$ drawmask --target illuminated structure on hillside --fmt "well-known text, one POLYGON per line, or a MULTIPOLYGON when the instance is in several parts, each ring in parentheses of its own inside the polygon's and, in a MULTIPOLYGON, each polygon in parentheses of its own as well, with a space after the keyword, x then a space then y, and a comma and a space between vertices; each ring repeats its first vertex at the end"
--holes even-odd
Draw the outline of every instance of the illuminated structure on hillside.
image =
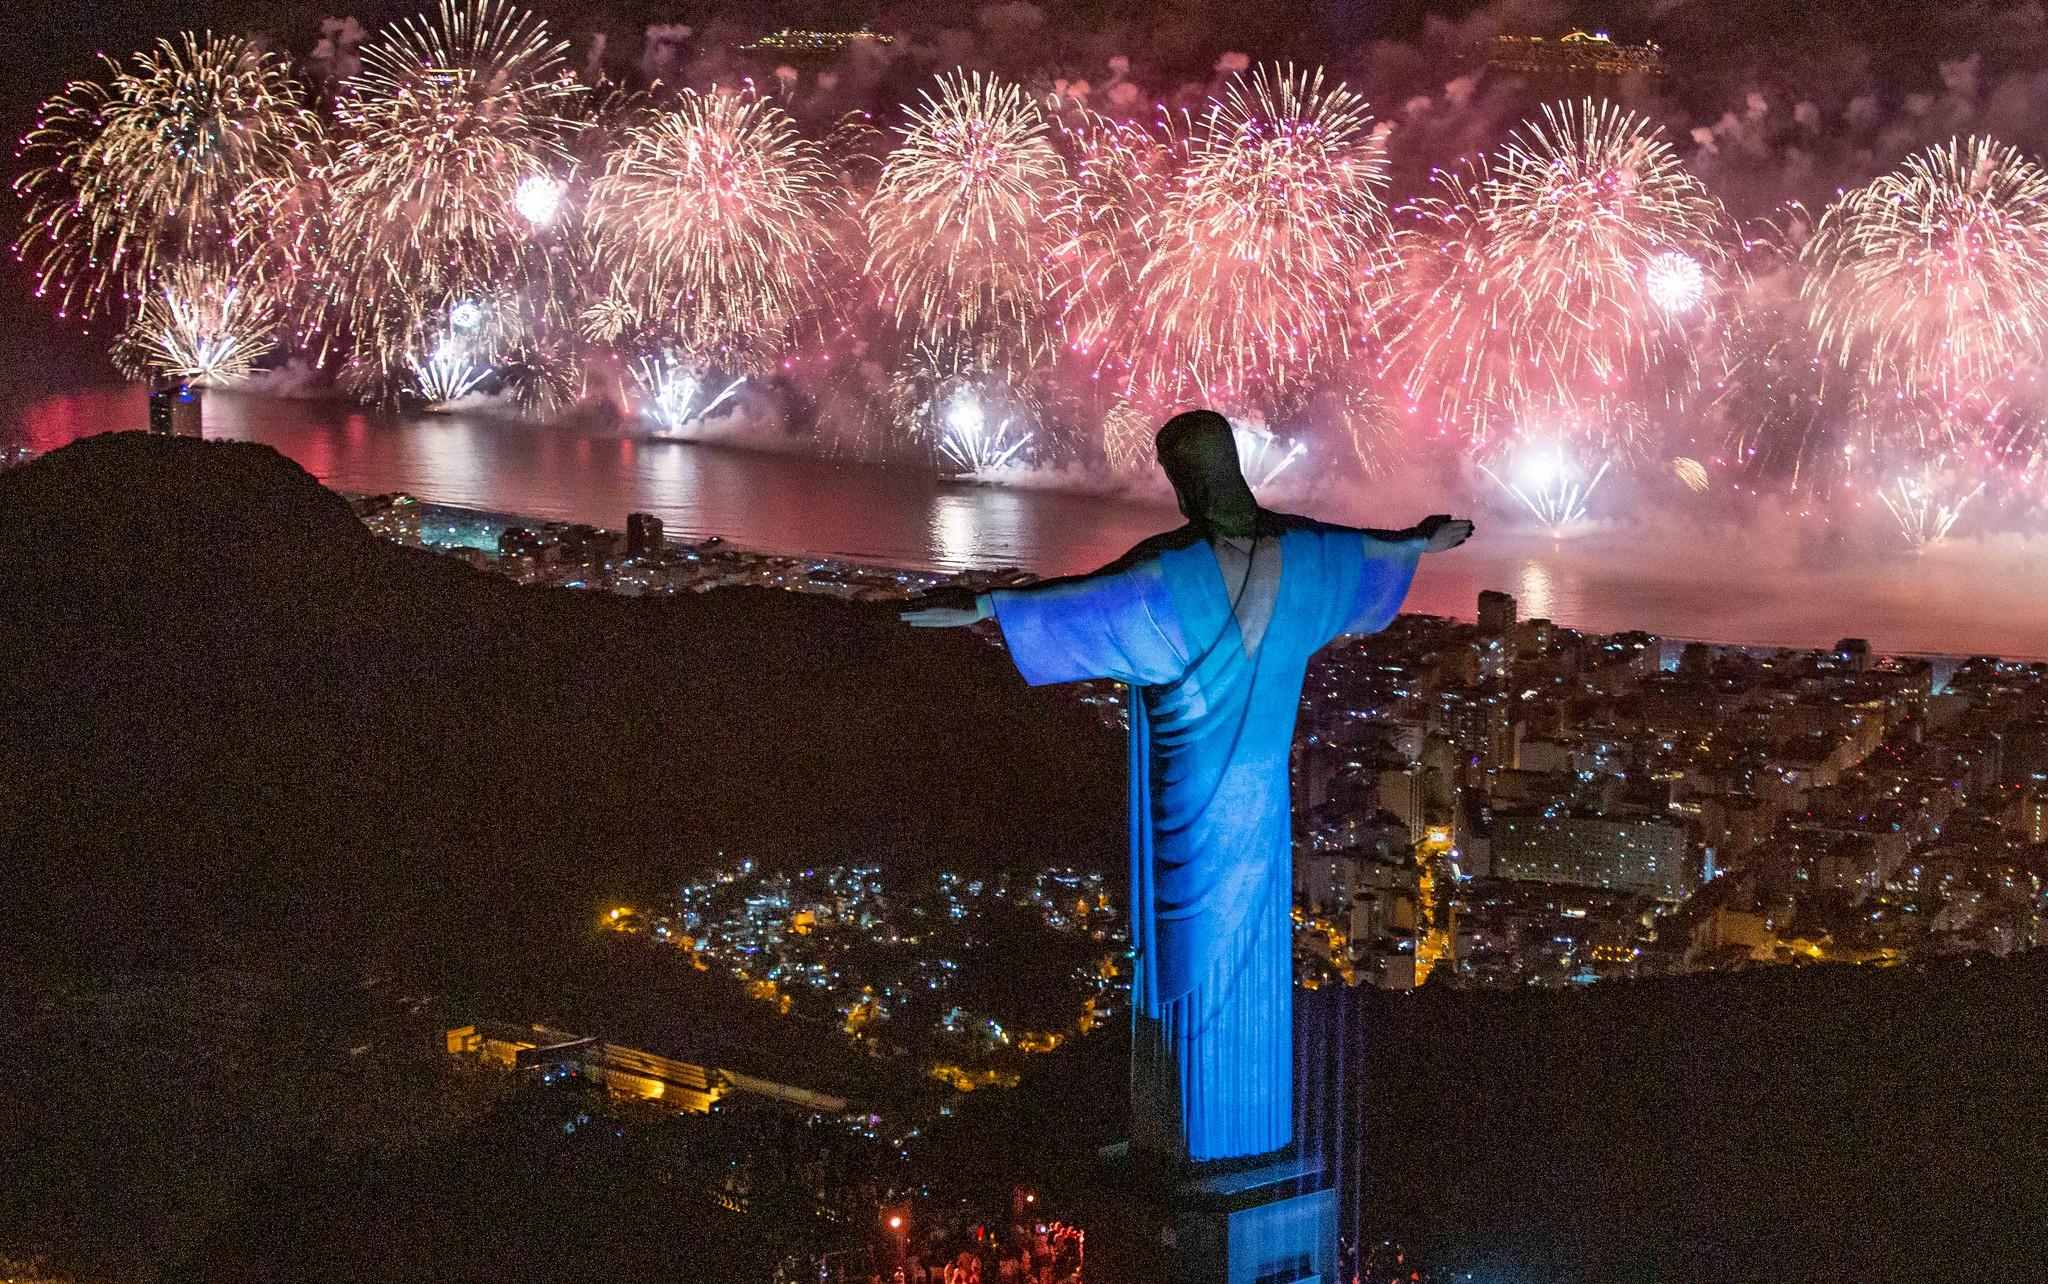
POLYGON ((1533 74, 1587 74, 1603 76, 1647 75, 1660 77, 1665 72, 1662 50, 1657 44, 1619 45, 1605 32, 1573 31, 1554 39, 1537 36, 1502 35, 1495 37, 1489 52, 1488 65, 1497 70, 1533 74))
POLYGON ((810 54, 828 54, 841 52, 857 42, 871 42, 880 46, 894 44, 894 37, 866 30, 848 31, 832 31, 784 28, 740 47, 743 51, 810 54))

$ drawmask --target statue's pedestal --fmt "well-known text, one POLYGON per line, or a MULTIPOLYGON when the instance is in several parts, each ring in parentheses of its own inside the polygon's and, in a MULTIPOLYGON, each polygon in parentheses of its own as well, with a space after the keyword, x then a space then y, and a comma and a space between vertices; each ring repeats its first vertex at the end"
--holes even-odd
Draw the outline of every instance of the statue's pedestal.
POLYGON ((1089 1284, 1334 1284, 1338 1274, 1336 1193, 1325 1180, 1317 1161, 1296 1156, 1224 1171, 1173 1171, 1150 1167, 1120 1146, 1107 1150, 1088 1212, 1085 1277, 1089 1284))

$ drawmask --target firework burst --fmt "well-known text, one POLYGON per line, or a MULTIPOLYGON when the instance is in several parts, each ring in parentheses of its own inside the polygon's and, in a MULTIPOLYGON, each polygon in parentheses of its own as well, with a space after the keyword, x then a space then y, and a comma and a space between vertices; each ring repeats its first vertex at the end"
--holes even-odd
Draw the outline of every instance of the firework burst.
POLYGON ((1946 400, 1968 398, 2008 377, 2017 368, 2039 363, 2048 348, 2048 173, 2010 147, 1982 137, 1954 140, 1911 157, 1901 168, 1843 196, 1823 217, 1803 257, 1812 270, 1806 287, 1822 346, 1869 384, 1893 384, 1911 394, 1927 393, 1946 400))
POLYGON ((1268 488, 1307 454, 1307 447, 1298 440, 1289 440, 1274 432, 1264 422, 1244 417, 1231 417, 1230 422, 1241 471, 1254 492, 1268 488))
POLYGON ((1047 266, 1056 238, 1053 220, 1063 168, 1045 115, 1021 87, 974 73, 944 76, 913 110, 862 214, 871 246, 866 269, 884 289, 886 305, 899 321, 910 321, 928 342, 956 343, 958 336, 1000 331, 1007 347, 1034 348, 1041 339, 1047 266))
POLYGON ((1147 253, 1135 274, 1134 311, 1123 320, 1130 385, 1158 398, 1198 394, 1207 400, 1248 404, 1282 398, 1338 363, 1348 351, 1385 254, 1387 226, 1383 195, 1387 180, 1384 149, 1363 98, 1340 84, 1326 83, 1323 72, 1261 67, 1231 82, 1222 98, 1191 120, 1184 167, 1143 229, 1147 253))
POLYGON ((249 258, 269 228, 248 193, 302 166, 319 137, 318 121, 304 108, 284 61, 241 39, 187 33, 134 56, 127 70, 108 59, 108 82, 78 81, 42 106, 37 125, 22 140, 26 168, 14 186, 27 204, 15 252, 33 265, 39 293, 55 292, 63 312, 94 313, 122 294, 138 295, 155 270, 192 257, 221 263, 249 258))
POLYGON ((1402 208, 1395 307, 1390 309, 1385 373, 1411 406, 1429 409, 1439 426, 1483 442, 1495 420, 1517 420, 1531 404, 1626 395, 1671 397, 1694 382, 1692 344, 1678 325, 1701 309, 1726 256, 1720 244, 1725 222, 1720 206, 1679 162, 1658 128, 1636 115, 1593 101, 1545 105, 1539 119, 1523 123, 1489 163, 1432 174, 1433 192, 1402 208))
POLYGON ((470 344, 455 336, 447 336, 437 341, 429 352, 408 361, 413 393, 431 409, 440 409, 473 393, 479 392, 491 373, 489 366, 478 363, 472 354, 470 344))
POLYGON ((548 249, 519 205, 521 188, 568 166, 569 112, 584 94, 562 59, 567 46, 552 39, 541 19, 496 0, 443 0, 436 19, 409 18, 362 48, 362 71, 343 84, 336 110, 338 146, 324 176, 331 204, 328 258, 344 276, 337 292, 356 358, 370 368, 409 364, 429 319, 462 295, 494 290, 517 292, 523 306, 540 312, 552 304, 548 249))
POLYGON ((838 197, 820 149, 799 136, 794 121, 775 103, 751 94, 685 92, 676 105, 633 125, 593 186, 589 219, 603 264, 622 291, 617 302, 691 352, 734 354, 775 350, 801 316, 818 307, 822 263, 830 251, 838 197))
POLYGON ((947 462, 963 476, 975 478, 985 477, 1011 464, 1033 438, 1029 431, 1019 431, 1013 418, 994 418, 972 387, 962 387, 951 393, 939 410, 941 423, 940 450, 947 462))
POLYGON ((1604 388, 1656 359, 1662 318, 1685 309, 1662 306, 1704 294, 1704 260, 1719 257, 1720 207, 1696 177, 1683 168, 1657 125, 1604 101, 1546 105, 1539 121, 1525 122, 1500 151, 1487 184, 1486 217, 1491 226, 1493 255, 1522 311, 1519 328, 1534 364, 1561 387, 1586 391, 1586 380, 1604 388))
POLYGON ((118 370, 133 380, 163 374, 202 386, 221 386, 241 381, 252 373, 255 362, 275 349, 281 314, 274 297, 246 275, 238 278, 193 262, 171 268, 147 290, 134 318, 116 340, 111 354, 118 370))
POLYGON ((1651 258, 1645 268, 1645 291, 1652 305, 1663 314, 1681 316, 1698 308, 1704 299, 1707 286, 1705 270, 1697 259, 1686 253, 1676 250, 1660 252, 1651 258))

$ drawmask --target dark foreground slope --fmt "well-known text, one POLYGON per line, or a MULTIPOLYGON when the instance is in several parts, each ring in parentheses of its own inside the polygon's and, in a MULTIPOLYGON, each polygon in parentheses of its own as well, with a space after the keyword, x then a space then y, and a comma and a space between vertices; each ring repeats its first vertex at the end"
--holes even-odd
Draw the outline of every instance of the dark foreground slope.
MULTIPOLYGON (((1620 1281, 1758 1281, 1859 1284, 1930 1280, 2040 1284, 2048 1270, 2048 1115, 2038 1103, 2048 1076, 2048 950, 2004 959, 1959 960, 1895 970, 1834 967, 1607 983, 1576 991, 1298 992, 1299 1133, 1340 1178, 1343 1226, 1373 1240, 1389 1236, 1446 1279, 1538 1284, 1620 1281)), ((1128 1043, 1115 1036, 1085 1040, 1014 1094, 975 1097, 939 1139, 955 1170, 1000 1193, 1011 1180, 1055 1180, 1108 1217, 1116 1204, 1091 1179, 1091 1149, 1120 1138, 1128 1113, 1113 1099, 1098 1113, 1073 1115, 1070 1105, 1121 1079, 1128 1043), (1073 1123, 1048 1130, 1039 1121, 1062 1115, 1073 1123)))
MULTIPOLYGON (((433 1052, 431 1020, 394 1017, 405 994, 459 991, 503 1014, 659 1043, 666 1018, 735 1055, 774 1047, 825 1074, 826 1043, 641 944, 589 931, 604 898, 652 889, 717 850, 776 862, 867 857, 903 865, 1113 864, 1122 827, 1120 749, 1070 700, 1024 690, 1000 655, 970 636, 911 633, 882 612, 751 590, 658 602, 529 590, 369 539, 337 500, 267 449, 126 437, 89 440, 0 481, 0 1242, 0 1253, 30 1251, 121 1279, 767 1279, 756 1229, 710 1216, 605 1147, 476 1096, 433 1052)), ((1492 1280, 2041 1280, 2047 1213, 2048 954, 2016 959, 1891 972, 1823 969, 1598 986, 1584 992, 1309 995, 1302 1023, 1305 1130, 1341 1164, 1355 1221, 1492 1280)), ((1053 1178, 1122 1129, 1123 1040, 1111 1033, 1068 1044, 1016 1093, 976 1094, 929 1155, 935 1187, 1053 1178)))
POLYGON ((533 590, 370 537, 335 496, 267 447, 116 434, 81 442, 0 480, 0 840, 11 866, 0 903, 5 931, 50 950, 181 964, 282 949, 331 959, 459 945, 456 955, 586 922, 604 897, 655 890, 718 853, 777 865, 855 859, 913 868, 1109 863, 1120 830, 1121 766, 1114 740, 1070 701, 1028 690, 984 641, 903 629, 889 610, 755 589, 648 600, 533 590))
POLYGON ((983 639, 903 629, 889 609, 753 589, 661 600, 531 589, 371 537, 339 499, 267 447, 119 435, 83 441, 0 479, 0 1253, 46 1251, 97 1276, 271 1277, 349 1200, 331 1250, 358 1253, 348 1276, 514 1278, 577 1279, 580 1267, 739 1253, 745 1230, 662 1211, 674 1196, 588 1171, 573 1182, 507 1161, 525 1147, 433 1058, 435 1014, 538 1020, 862 1096, 903 1086, 817 1029, 773 1019, 726 977, 696 973, 678 956, 593 932, 601 905, 659 895, 706 862, 873 862, 904 872, 1116 862, 1123 793, 1121 747, 1081 705, 1029 689, 983 639), (414 1200, 461 1195, 466 1208, 383 1215, 414 1200), (307 1184, 313 1165, 359 1189, 307 1184), (595 1198, 578 1234, 565 1217, 595 1198))

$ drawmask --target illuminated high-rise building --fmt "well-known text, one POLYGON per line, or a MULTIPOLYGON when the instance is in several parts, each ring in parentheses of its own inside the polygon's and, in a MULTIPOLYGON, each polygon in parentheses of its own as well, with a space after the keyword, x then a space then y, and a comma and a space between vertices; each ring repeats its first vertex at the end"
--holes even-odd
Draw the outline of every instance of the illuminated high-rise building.
POLYGON ((177 380, 163 380, 152 386, 148 398, 148 431, 154 435, 201 437, 201 390, 191 384, 177 380))
POLYGON ((1493 875, 1504 878, 1578 885, 1641 894, 1668 901, 1684 900, 1700 882, 1697 862, 1692 858, 1685 826, 1665 818, 1574 815, 1555 807, 1538 811, 1496 814, 1491 835, 1493 875))
POLYGON ((627 555, 631 557, 647 556, 661 551, 664 541, 664 527, 660 518, 643 512, 629 514, 627 528, 627 555))
POLYGON ((1510 637, 1515 631, 1517 605, 1514 597, 1506 593, 1493 590, 1482 590, 1478 596, 1477 613, 1479 632, 1487 637, 1510 637))

